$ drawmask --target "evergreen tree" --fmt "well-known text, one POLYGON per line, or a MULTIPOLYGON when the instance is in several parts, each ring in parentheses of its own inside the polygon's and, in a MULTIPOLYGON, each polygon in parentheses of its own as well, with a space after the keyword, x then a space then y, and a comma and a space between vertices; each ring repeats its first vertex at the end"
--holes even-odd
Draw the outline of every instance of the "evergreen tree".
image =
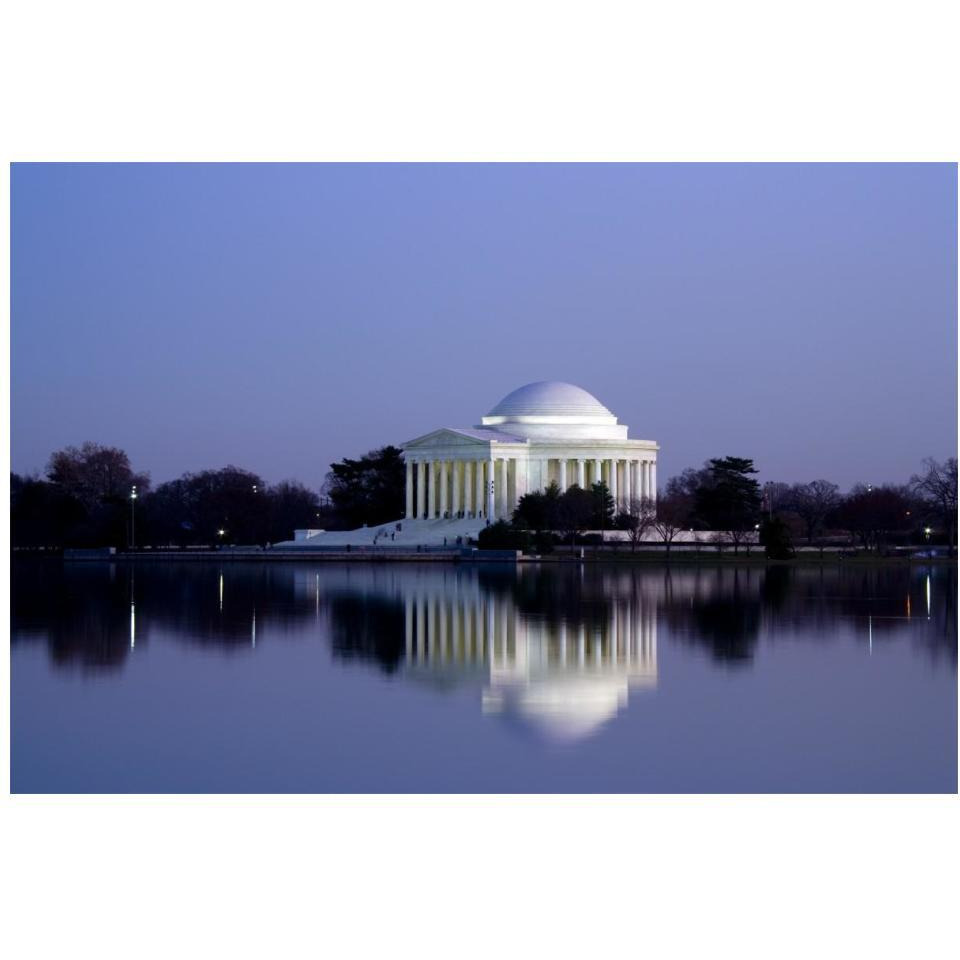
POLYGON ((710 529, 729 532, 736 547, 748 531, 752 531, 759 520, 761 505, 761 495, 759 485, 752 475, 757 473, 751 458, 729 457, 710 459, 707 464, 707 472, 695 494, 695 512, 700 521, 710 529))
POLYGON ((596 506, 596 495, 591 491, 584 490, 577 485, 573 485, 564 492, 560 497, 557 521, 557 527, 563 534, 565 538, 569 536, 571 547, 575 542, 576 536, 590 528, 597 512, 596 506))
POLYGON ((513 526, 540 532, 559 528, 559 514, 561 495, 559 486, 553 481, 544 491, 537 491, 526 494, 520 498, 513 515, 513 526))
POLYGON ((606 530, 613 528, 614 523, 615 507, 614 500, 605 483, 601 482, 592 484, 591 491, 593 498, 593 515, 591 524, 593 529, 606 530))
POLYGON ((405 465, 400 448, 386 446, 368 453, 357 460, 347 458, 331 465, 331 470, 327 477, 329 495, 337 511, 339 525, 347 529, 380 524, 399 519, 403 516, 405 488, 405 465))
POLYGON ((760 528, 759 539, 760 544, 765 547, 766 555, 769 559, 780 560, 789 559, 793 554, 793 545, 789 527, 785 521, 778 515, 763 521, 760 528))

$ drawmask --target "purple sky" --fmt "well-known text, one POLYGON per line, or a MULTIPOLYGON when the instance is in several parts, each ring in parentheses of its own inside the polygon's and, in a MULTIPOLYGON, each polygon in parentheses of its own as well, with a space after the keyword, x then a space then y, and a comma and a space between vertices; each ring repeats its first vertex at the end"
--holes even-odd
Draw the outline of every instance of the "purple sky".
POLYGON ((41 470, 52 450, 89 439, 123 448, 157 483, 191 471, 234 463, 275 481, 289 476, 317 486, 331 461, 443 427, 473 425, 507 392, 534 379, 569 380, 592 392, 630 427, 631 436, 661 442, 661 480, 713 455, 753 456, 764 480, 906 481, 924 456, 955 456, 957 428, 957 175, 955 164, 821 165, 18 165, 12 170, 12 469, 26 473, 41 470))

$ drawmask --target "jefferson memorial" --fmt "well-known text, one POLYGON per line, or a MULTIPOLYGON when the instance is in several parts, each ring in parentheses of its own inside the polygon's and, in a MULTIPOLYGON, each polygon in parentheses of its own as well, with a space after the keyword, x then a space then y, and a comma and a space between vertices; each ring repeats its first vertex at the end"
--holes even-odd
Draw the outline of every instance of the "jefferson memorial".
POLYGON ((406 518, 509 518, 523 494, 544 489, 554 481, 562 491, 575 483, 586 490, 592 483, 605 482, 620 510, 626 510, 638 499, 656 496, 656 442, 628 439, 628 428, 590 393, 572 384, 550 381, 527 384, 507 395, 474 428, 442 428, 402 444, 406 465, 406 518))
POLYGON ((628 438, 628 428, 594 396, 576 385, 555 381, 529 383, 508 394, 474 427, 442 427, 401 444, 406 466, 405 516, 399 526, 393 523, 355 531, 297 531, 296 545, 452 543, 458 537, 475 537, 487 523, 510 518, 521 496, 556 483, 562 491, 575 484, 585 489, 598 482, 605 482, 619 511, 632 511, 642 498, 656 498, 656 462, 659 445, 653 441, 628 438))

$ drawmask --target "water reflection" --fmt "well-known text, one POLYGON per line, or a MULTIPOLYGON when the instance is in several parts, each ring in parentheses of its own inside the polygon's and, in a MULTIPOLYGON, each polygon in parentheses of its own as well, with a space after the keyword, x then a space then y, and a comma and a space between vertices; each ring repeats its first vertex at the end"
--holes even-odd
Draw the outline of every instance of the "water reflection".
POLYGON ((530 591, 563 581, 555 577, 544 579, 538 571, 527 568, 502 579, 486 577, 445 577, 441 572, 419 576, 403 596, 403 662, 412 676, 431 683, 456 681, 460 677, 480 677, 483 684, 481 701, 484 712, 503 715, 508 721, 529 726, 552 739, 574 739, 591 733, 626 705, 631 687, 654 687, 657 678, 655 601, 638 590, 612 591, 601 599, 584 589, 564 594, 572 603, 539 605, 530 611, 530 591))
POLYGON ((338 663, 360 662, 440 688, 454 686, 466 678, 482 683, 484 709, 512 718, 548 717, 543 726, 589 728, 587 717, 609 716, 625 704, 630 688, 649 688, 656 683, 658 625, 674 642, 699 650, 719 666, 741 669, 752 665, 759 641, 777 642, 802 630, 807 642, 829 642, 842 624, 855 626, 867 653, 907 622, 926 621, 928 628, 911 633, 912 641, 933 656, 956 659, 956 569, 952 567, 702 567, 673 569, 620 566, 469 567, 430 565, 195 564, 163 562, 133 566, 117 563, 64 564, 56 561, 17 561, 13 566, 12 638, 14 645, 42 641, 56 667, 99 671, 119 669, 158 636, 183 644, 254 656, 261 644, 284 638, 324 637, 338 663), (558 717, 569 702, 569 718, 558 717))
POLYGON ((17 792, 52 791, 584 791, 953 791, 956 787, 956 570, 952 567, 829 567, 562 565, 507 567, 429 564, 221 563, 76 563, 15 560, 13 567, 11 678, 11 784, 17 792))

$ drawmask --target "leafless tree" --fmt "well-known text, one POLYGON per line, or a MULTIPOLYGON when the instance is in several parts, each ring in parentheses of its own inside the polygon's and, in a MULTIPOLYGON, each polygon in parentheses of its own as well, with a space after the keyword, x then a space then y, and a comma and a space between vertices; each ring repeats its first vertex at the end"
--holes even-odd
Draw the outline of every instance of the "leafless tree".
POLYGON ((656 515, 653 526, 665 546, 668 557, 673 542, 679 533, 689 526, 692 509, 692 498, 674 478, 668 483, 665 491, 656 501, 656 515))
POLYGON ((738 553, 739 549, 742 544, 746 546, 748 556, 750 551, 750 546, 754 538, 757 534, 757 528, 747 529, 739 527, 733 527, 728 531, 721 532, 721 536, 725 536, 734 547, 735 554, 738 553))
POLYGON ((837 485, 821 479, 806 483, 802 483, 793 485, 784 501, 784 507, 797 514, 803 523, 808 544, 812 542, 816 534, 821 531, 826 517, 840 506, 842 499, 837 485))
POLYGON ((656 520, 656 503, 653 499, 645 497, 630 497, 627 502, 627 512, 621 516, 625 526, 634 552, 637 546, 644 538, 649 531, 654 528, 656 520))
POLYGON ((942 464, 932 458, 926 458, 923 462, 925 472, 911 477, 910 486, 912 491, 922 499, 945 526, 948 534, 948 543, 952 549, 956 540, 958 466, 956 458, 949 458, 942 464))
POLYGON ((100 503, 128 498, 133 485, 137 485, 139 494, 144 494, 149 486, 149 474, 134 474, 126 453, 122 450, 86 441, 80 448, 71 446, 52 454, 47 466, 47 475, 50 481, 59 485, 61 489, 78 499, 88 510, 100 503))

